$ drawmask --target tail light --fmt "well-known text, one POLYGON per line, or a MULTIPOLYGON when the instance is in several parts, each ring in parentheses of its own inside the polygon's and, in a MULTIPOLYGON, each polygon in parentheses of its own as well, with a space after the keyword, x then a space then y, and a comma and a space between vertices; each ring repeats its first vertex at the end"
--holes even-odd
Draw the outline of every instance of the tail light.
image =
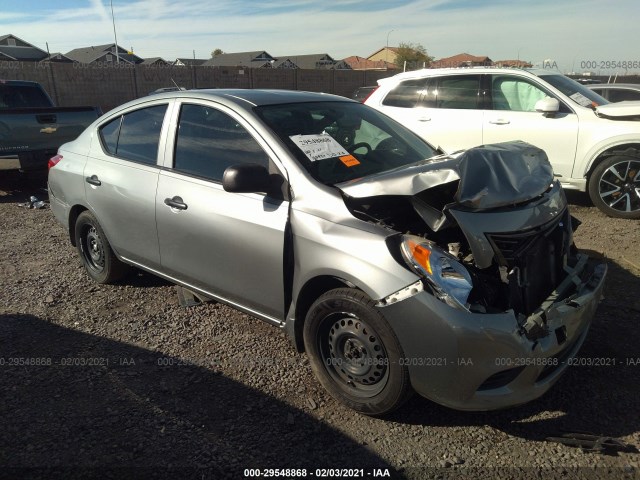
POLYGON ((362 101, 363 102, 360 102, 364 104, 368 99, 379 87, 378 85, 377 87, 370 92, 362 101))
POLYGON ((48 168, 49 170, 57 165, 63 158, 63 156, 59 154, 54 155, 56 156, 51 157, 48 161, 48 168))

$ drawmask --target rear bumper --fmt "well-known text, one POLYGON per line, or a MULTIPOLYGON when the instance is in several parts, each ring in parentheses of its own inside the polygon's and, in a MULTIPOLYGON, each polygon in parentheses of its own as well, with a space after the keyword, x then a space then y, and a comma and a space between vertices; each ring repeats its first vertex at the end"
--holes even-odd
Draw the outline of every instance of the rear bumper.
POLYGON ((451 308, 425 291, 389 306, 379 307, 395 331, 405 352, 404 362, 408 367, 412 385, 419 394, 445 406, 461 410, 491 410, 522 404, 543 395, 572 363, 585 338, 601 297, 607 269, 606 264, 589 261, 586 267, 587 279, 576 287, 570 298, 551 304, 546 313, 546 334, 535 340, 528 339, 512 311, 496 314, 471 313, 451 308))
POLYGON ((55 191, 51 187, 48 182, 48 193, 51 211, 52 211, 57 221, 67 230, 69 229, 68 221, 69 223, 70 206, 68 205, 55 195, 55 191))

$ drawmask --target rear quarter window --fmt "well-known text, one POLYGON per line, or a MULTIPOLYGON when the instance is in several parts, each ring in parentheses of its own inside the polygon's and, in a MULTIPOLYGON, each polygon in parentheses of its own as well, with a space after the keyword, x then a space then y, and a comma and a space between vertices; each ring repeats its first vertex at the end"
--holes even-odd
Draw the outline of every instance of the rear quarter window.
POLYGON ((421 96, 428 79, 412 79, 400 83, 389 92, 382 102, 383 105, 404 108, 412 108, 416 106, 421 96))

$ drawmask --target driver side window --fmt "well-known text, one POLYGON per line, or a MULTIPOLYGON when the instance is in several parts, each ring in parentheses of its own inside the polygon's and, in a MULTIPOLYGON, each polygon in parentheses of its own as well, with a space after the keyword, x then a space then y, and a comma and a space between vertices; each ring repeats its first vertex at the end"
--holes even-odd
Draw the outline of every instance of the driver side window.
POLYGON ((548 96, 548 94, 535 85, 521 78, 505 76, 497 76, 492 78, 492 101, 494 110, 504 110, 515 111, 534 112, 536 102, 548 96))
POLYGON ((181 108, 174 157, 174 170, 218 182, 222 182, 223 174, 226 168, 233 165, 244 163, 256 163, 269 168, 269 157, 246 129, 233 118, 225 113, 216 109, 202 105, 183 104, 181 108))

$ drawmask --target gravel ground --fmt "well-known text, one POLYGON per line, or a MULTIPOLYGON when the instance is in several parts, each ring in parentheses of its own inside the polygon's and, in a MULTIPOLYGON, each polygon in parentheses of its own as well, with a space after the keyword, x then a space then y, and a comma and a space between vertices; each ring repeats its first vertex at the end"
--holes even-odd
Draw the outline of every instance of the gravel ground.
MULTIPOLYGON (((113 287, 90 284, 65 233, 48 210, 28 210, 17 205, 33 195, 46 199, 46 193, 36 183, 20 181, 16 172, 0 172, 0 478, 244 478, 246 468, 305 469, 307 478, 334 473, 315 469, 346 468, 357 469, 350 478, 388 472, 392 478, 505 478, 640 478, 640 457, 635 452, 592 453, 544 440, 562 432, 589 432, 618 438, 640 447, 640 350, 638 343, 640 312, 640 223, 604 217, 580 195, 570 195, 574 215, 583 222, 575 235, 578 247, 606 257, 610 268, 605 297, 579 358, 590 361, 603 358, 608 365, 574 366, 547 395, 527 405, 499 412, 465 413, 449 410, 415 396, 398 412, 382 420, 361 416, 333 401, 315 381, 305 355, 296 353, 280 330, 223 305, 212 303, 186 308, 179 306, 174 286, 142 272, 113 287)), ((291 478, 303 475, 299 472, 268 472, 291 478)))

